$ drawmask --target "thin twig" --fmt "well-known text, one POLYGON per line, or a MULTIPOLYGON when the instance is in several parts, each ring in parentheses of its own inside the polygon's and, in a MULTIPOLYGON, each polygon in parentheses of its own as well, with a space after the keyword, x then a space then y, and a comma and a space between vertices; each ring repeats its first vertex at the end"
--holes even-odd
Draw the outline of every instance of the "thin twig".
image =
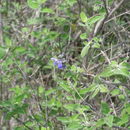
POLYGON ((103 0, 104 7, 108 16, 109 13, 107 5, 106 0, 103 0))
MULTIPOLYGON (((93 70, 98 68, 100 66, 109 62, 107 60, 106 62, 97 64, 89 69, 88 68, 87 73, 93 70)), ((118 58, 127 56, 126 52, 125 54, 121 54, 109 60, 112 60, 110 61, 114 60, 118 59, 118 58)))
POLYGON ((119 4, 116 5, 114 9, 110 12, 107 18, 109 19, 118 8, 122 5, 125 0, 121 0, 119 3, 119 4))
POLYGON ((128 14, 130 13, 130 9, 129 11, 127 11, 118 15, 113 17, 110 19, 106 21, 105 20, 105 24, 119 17, 123 15, 128 14))
POLYGON ((101 51, 101 52, 106 59, 109 64, 111 63, 110 60, 107 55, 104 51, 101 51))
MULTIPOLYGON (((106 21, 107 20, 111 17, 116 10, 122 5, 125 0, 121 0, 117 6, 116 5, 114 9, 112 9, 112 11, 108 14, 106 14, 104 18, 99 21, 96 25, 94 29, 92 37, 95 37, 98 33, 99 35, 99 33, 102 29, 104 25, 104 24, 106 21)), ((90 39, 92 39, 91 37, 90 39)))

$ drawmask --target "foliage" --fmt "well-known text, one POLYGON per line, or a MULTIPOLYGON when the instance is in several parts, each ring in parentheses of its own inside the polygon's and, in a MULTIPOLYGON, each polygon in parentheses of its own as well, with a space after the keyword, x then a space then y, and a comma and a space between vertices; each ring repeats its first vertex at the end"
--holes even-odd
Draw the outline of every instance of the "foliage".
POLYGON ((14 0, 8 1, 2 0, 0 7, 0 75, 0 129, 22 130, 83 130, 130 129, 130 105, 129 101, 130 93, 130 62, 129 58, 130 46, 130 36, 129 38, 130 28, 129 23, 130 19, 129 14, 130 2, 126 0, 92 0, 63 0, 14 0))

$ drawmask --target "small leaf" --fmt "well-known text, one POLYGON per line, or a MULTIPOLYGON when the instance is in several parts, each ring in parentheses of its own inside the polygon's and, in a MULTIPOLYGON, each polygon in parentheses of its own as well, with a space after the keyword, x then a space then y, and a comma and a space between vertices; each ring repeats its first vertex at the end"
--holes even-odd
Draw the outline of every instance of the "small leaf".
POLYGON ((127 114, 123 114, 120 121, 116 124, 120 126, 126 124, 129 120, 129 115, 127 114))
POLYGON ((88 19, 84 12, 82 12, 80 13, 80 17, 82 21, 82 22, 86 23, 88 19))
POLYGON ((81 107, 78 105, 80 104, 68 104, 64 106, 67 110, 72 111, 76 110, 81 107))
POLYGON ((28 0, 27 2, 29 7, 33 9, 37 9, 39 6, 39 5, 38 1, 34 0, 28 0))
POLYGON ((91 91, 89 90, 92 88, 82 88, 84 89, 80 89, 79 92, 81 94, 85 94, 91 91))
POLYGON ((109 92, 108 88, 106 88, 108 87, 102 84, 100 86, 99 84, 100 92, 103 93, 109 92))
POLYGON ((82 40, 87 39, 87 34, 86 33, 82 33, 80 36, 80 37, 82 40))
POLYGON ((55 89, 50 89, 46 91, 45 92, 45 96, 49 96, 51 94, 55 92, 55 89))
POLYGON ((83 57, 87 54, 90 47, 90 46, 89 42, 82 50, 81 53, 81 57, 83 57))
POLYGON ((72 122, 68 125, 67 130, 76 130, 83 129, 83 126, 79 123, 81 122, 77 122, 76 121, 72 122))
POLYGON ((43 86, 40 86, 38 89, 38 91, 40 94, 44 92, 44 90, 45 90, 43 86))
POLYGON ((60 85, 65 91, 70 92, 71 90, 70 86, 67 84, 63 82, 61 82, 60 85))
POLYGON ((41 130, 51 130, 51 128, 47 127, 41 127, 41 130))
POLYGON ((54 13, 54 11, 50 8, 44 8, 40 11, 43 13, 54 13))
POLYGON ((96 48, 100 48, 100 44, 98 43, 93 43, 95 44, 91 47, 96 48))
POLYGON ((48 0, 37 0, 38 3, 42 4, 46 2, 48 0))
POLYGON ((6 37, 5 38, 5 42, 7 46, 11 46, 12 44, 12 42, 10 38, 6 37))
POLYGON ((91 95, 90 99, 93 99, 100 91, 99 87, 98 89, 97 87, 91 95))
POLYGON ((120 94, 120 90, 119 89, 115 89, 111 92, 112 96, 116 96, 120 94))
POLYGON ((127 64, 127 66, 123 63, 118 64, 116 61, 112 61, 110 65, 99 75, 102 77, 110 77, 115 75, 119 75, 129 78, 130 76, 129 68, 127 64))
POLYGON ((113 125, 113 119, 114 119, 113 115, 108 115, 108 116, 104 118, 105 123, 110 127, 114 126, 113 125))
POLYGON ((61 121, 63 123, 69 123, 70 122, 70 118, 68 117, 57 117, 57 120, 61 121))
POLYGON ((14 51, 15 53, 24 54, 26 51, 27 50, 23 47, 16 47, 14 51))
POLYGON ((96 127, 102 127, 100 126, 104 125, 104 120, 103 119, 99 119, 96 124, 96 127))
POLYGON ((102 102, 101 105, 101 112, 106 115, 107 114, 110 112, 110 109, 108 104, 104 102, 102 102))
POLYGON ((34 24, 38 24, 39 23, 39 19, 33 18, 31 18, 27 20, 27 23, 30 25, 34 24))
POLYGON ((67 5, 68 3, 71 7, 72 6, 78 1, 76 0, 67 0, 67 5))
POLYGON ((4 57, 6 55, 7 49, 6 49, 2 47, 0 47, 0 59, 4 57))
POLYGON ((101 16, 92 16, 92 17, 88 19, 88 23, 91 25, 104 18, 104 15, 99 15, 101 16))
POLYGON ((121 94, 119 96, 118 94, 118 98, 121 100, 124 100, 125 99, 125 95, 121 94))

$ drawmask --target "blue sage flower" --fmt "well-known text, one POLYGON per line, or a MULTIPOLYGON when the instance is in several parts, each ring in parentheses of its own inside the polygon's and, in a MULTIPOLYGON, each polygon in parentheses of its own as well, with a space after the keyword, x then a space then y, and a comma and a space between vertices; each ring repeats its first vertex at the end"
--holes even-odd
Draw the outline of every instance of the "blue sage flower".
POLYGON ((62 60, 60 59, 55 58, 51 58, 51 60, 52 60, 54 65, 58 67, 60 69, 64 69, 65 67, 65 66, 62 60))

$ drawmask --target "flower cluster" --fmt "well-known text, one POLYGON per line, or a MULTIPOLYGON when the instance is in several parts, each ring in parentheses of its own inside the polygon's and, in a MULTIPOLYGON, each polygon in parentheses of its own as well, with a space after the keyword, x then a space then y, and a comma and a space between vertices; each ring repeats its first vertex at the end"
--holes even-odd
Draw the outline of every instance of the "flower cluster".
POLYGON ((65 66, 62 60, 54 58, 51 58, 52 62, 53 60, 54 65, 58 67, 60 69, 64 69, 65 67, 65 66))

